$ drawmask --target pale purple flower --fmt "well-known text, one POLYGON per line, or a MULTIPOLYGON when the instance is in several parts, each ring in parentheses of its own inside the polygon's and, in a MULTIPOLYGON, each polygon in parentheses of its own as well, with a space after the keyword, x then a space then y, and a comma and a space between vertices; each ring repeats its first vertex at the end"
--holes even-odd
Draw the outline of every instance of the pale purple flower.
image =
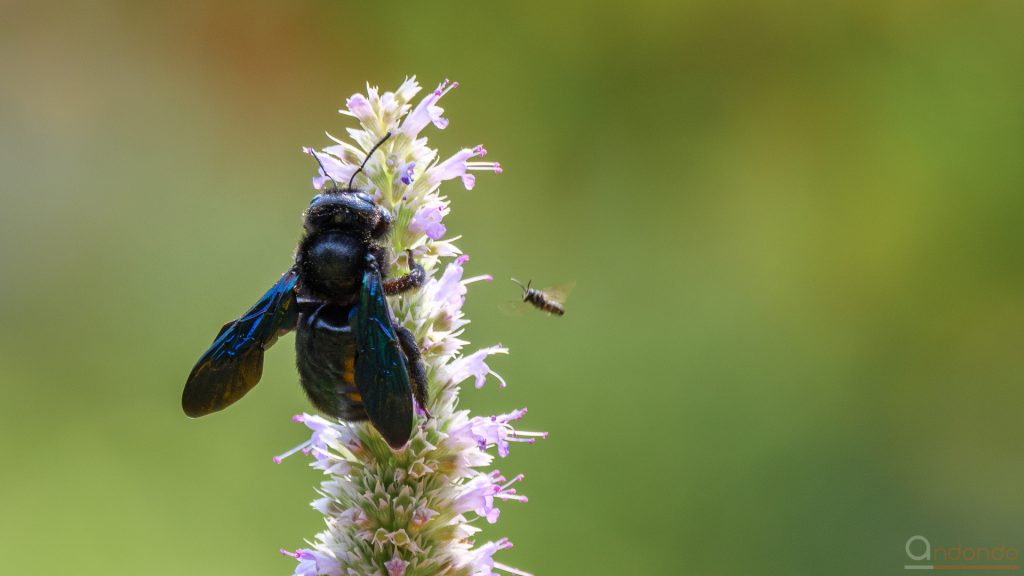
POLYGON ((508 481, 496 470, 489 474, 476 476, 462 486, 461 490, 453 505, 453 509, 460 513, 472 511, 492 524, 496 523, 500 514, 500 510, 496 508, 494 502, 496 498, 502 500, 514 500, 526 502, 528 498, 517 494, 515 489, 510 486, 524 478, 521 474, 508 481))
POLYGON ((469 261, 469 255, 463 255, 447 266, 440 279, 435 282, 424 292, 434 304, 448 309, 453 312, 461 309, 464 302, 467 290, 462 281, 463 269, 464 264, 469 261))
POLYGON ((457 498, 453 503, 452 508, 456 513, 475 512, 480 516, 487 518, 490 523, 496 522, 498 512, 493 507, 493 496, 495 489, 493 478, 489 475, 478 475, 462 486, 457 498), (489 513, 494 513, 493 520, 489 513))
POLYGON ((337 559, 322 551, 307 549, 299 549, 294 552, 290 552, 284 549, 280 549, 281 554, 292 557, 297 559, 299 563, 294 572, 295 576, 342 576, 341 568, 337 559))
POLYGON ((462 237, 459 237, 450 239, 442 239, 434 241, 431 245, 432 252, 439 257, 456 257, 462 254, 462 253, 454 243, 462 237))
POLYGON ((426 96, 406 118, 400 130, 411 139, 415 139, 419 132, 432 122, 439 130, 447 127, 448 120, 442 117, 443 109, 435 105, 444 94, 459 86, 459 82, 450 82, 446 79, 431 93, 426 96))
POLYGON ((425 505, 422 505, 417 508, 412 517, 413 526, 418 528, 424 525, 440 513, 430 508, 425 505))
POLYGON ((465 554, 462 560, 461 567, 472 566, 471 576, 495 576, 494 568, 519 576, 533 576, 529 573, 524 572, 494 561, 493 556, 498 551, 512 547, 512 543, 506 537, 494 542, 488 542, 465 554))
POLYGON ((402 165, 398 171, 398 175, 400 176, 400 181, 407 186, 413 183, 414 177, 414 172, 416 165, 416 161, 411 161, 402 165))
POLYGON ((447 230, 442 221, 447 212, 445 204, 436 203, 422 206, 414 215, 409 225, 410 231, 419 234, 424 234, 429 238, 433 240, 437 240, 444 236, 447 230))
POLYGON ((474 377, 474 386, 479 389, 483 387, 488 375, 493 375, 499 382, 500 387, 504 388, 506 384, 505 380, 495 372, 484 362, 486 358, 495 354, 508 354, 508 349, 501 344, 481 349, 469 355, 457 359, 447 366, 446 370, 448 383, 456 385, 471 377, 474 377))
POLYGON ((464 186, 468 190, 472 190, 475 185, 476 177, 467 171, 485 170, 500 174, 503 170, 498 162, 470 162, 470 158, 481 157, 487 154, 486 150, 481 144, 471 149, 463 149, 448 159, 432 167, 426 172, 425 176, 430 186, 435 186, 444 181, 460 177, 464 186))
MULTIPOLYGON (((481 275, 463 279, 464 265, 469 259, 469 255, 461 255, 446 267, 440 278, 431 278, 420 290, 424 306, 423 310, 431 312, 421 321, 433 323, 435 330, 441 330, 446 331, 445 338, 458 336, 454 333, 466 323, 462 318, 461 309, 465 300, 468 285, 480 281, 491 281, 492 277, 488 275, 481 275)), ((434 342, 435 347, 442 344, 434 342)))
POLYGON ((273 458, 274 463, 280 464, 286 458, 300 451, 306 454, 312 454, 315 459, 314 465, 318 467, 326 467, 331 465, 327 458, 329 443, 340 443, 347 439, 350 443, 353 439, 350 434, 343 435, 341 431, 331 422, 320 416, 302 413, 293 417, 293 421, 306 425, 312 432, 311 438, 286 452, 273 458))
POLYGON ((448 431, 448 437, 447 441, 451 448, 454 457, 452 464, 460 476, 473 477, 474 469, 489 466, 494 460, 494 456, 487 450, 487 446, 481 442, 481 437, 473 432, 471 425, 476 417, 470 417, 468 411, 457 411, 452 416, 448 431))
POLYGON ((314 189, 321 189, 332 179, 342 185, 351 177, 357 166, 349 165, 342 162, 332 155, 317 152, 311 148, 305 147, 303 151, 308 154, 319 160, 323 167, 322 170, 318 165, 318 175, 312 179, 314 189))
POLYGON ((408 112, 410 108, 409 102, 421 89, 414 76, 406 79, 400 87, 394 92, 387 91, 381 94, 378 88, 367 84, 366 95, 356 93, 346 100, 346 106, 338 112, 357 118, 361 124, 374 127, 379 130, 400 118, 408 112))
POLYGON ((447 358, 453 357, 467 342, 452 335, 454 333, 459 333, 459 328, 467 322, 463 320, 450 320, 447 325, 449 330, 440 332, 440 337, 430 334, 424 338, 423 345, 423 349, 438 357, 447 358))
POLYGON ((371 122, 374 118, 374 112, 370 103, 365 96, 357 93, 347 99, 346 104, 349 113, 361 122, 371 122))
POLYGON ((395 92, 396 99, 405 102, 409 101, 421 90, 415 76, 405 78, 405 80, 395 92))
POLYGON ((388 576, 404 576, 406 569, 410 563, 401 559, 401 558, 396 551, 392 559, 385 563, 385 567, 388 572, 388 576))
POLYGON ((527 412, 526 407, 506 414, 487 417, 474 417, 452 426, 449 432, 452 436, 463 435, 471 439, 483 450, 492 446, 497 447, 499 456, 504 457, 508 456, 510 443, 517 442, 532 444, 539 438, 547 438, 547 433, 541 432, 517 431, 509 422, 521 419, 527 412))

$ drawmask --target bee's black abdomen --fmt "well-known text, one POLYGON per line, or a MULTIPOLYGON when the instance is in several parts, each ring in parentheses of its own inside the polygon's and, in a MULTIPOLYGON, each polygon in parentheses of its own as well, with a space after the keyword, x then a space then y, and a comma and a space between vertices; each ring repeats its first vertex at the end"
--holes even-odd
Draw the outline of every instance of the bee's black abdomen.
POLYGON ((350 308, 332 304, 323 304, 311 312, 300 317, 296 335, 296 359, 301 383, 311 402, 322 412, 333 417, 349 421, 367 420, 367 415, 355 383, 356 339, 349 321, 350 308))
POLYGON ((541 310, 561 317, 565 312, 563 306, 557 302, 546 297, 543 292, 529 288, 525 296, 525 300, 541 310))

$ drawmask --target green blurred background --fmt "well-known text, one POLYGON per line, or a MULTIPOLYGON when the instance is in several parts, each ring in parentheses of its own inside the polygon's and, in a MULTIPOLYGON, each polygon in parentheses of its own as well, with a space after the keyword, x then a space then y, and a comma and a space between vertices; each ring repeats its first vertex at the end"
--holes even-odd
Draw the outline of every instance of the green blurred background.
POLYGON ((1004 2, 432 2, 34 2, 0 1, 0 324, 0 519, 0 571, 7 574, 287 574, 295 563, 277 554, 319 531, 322 519, 307 506, 320 476, 297 459, 276 467, 269 458, 303 439, 289 415, 308 409, 296 381, 290 337, 269 355, 262 385, 236 408, 208 419, 188 421, 178 407, 183 380, 220 325, 248 307, 289 263, 314 170, 299 146, 323 146, 349 124, 334 111, 367 81, 392 90, 409 73, 429 86, 448 76, 463 85, 443 100, 452 126, 428 134, 443 151, 482 142, 507 169, 501 177, 482 174, 472 193, 447 184, 456 209, 446 223, 473 259, 469 273, 493 273, 498 281, 474 287, 467 305, 474 344, 505 343, 514 353, 492 363, 511 385, 466 392, 463 404, 484 413, 529 405, 525 428, 551 431, 549 441, 515 450, 501 469, 526 472, 527 505, 509 503, 486 537, 509 536, 517 545, 501 561, 540 574, 901 574, 908 537, 923 534, 935 545, 1024 546, 1024 459, 1020 418, 1024 331, 1024 3, 1004 2), (517 295, 512 274, 546 284, 577 280, 566 318, 504 316, 497 307, 517 295))

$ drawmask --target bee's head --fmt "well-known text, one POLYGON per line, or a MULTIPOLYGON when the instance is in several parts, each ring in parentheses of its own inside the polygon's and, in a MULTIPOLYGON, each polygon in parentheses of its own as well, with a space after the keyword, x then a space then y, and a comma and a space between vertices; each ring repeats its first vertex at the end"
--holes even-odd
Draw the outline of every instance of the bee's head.
POLYGON ((314 233, 328 231, 353 232, 359 235, 366 235, 376 238, 384 236, 390 228, 392 217, 388 210, 376 204, 371 196, 362 191, 332 188, 313 197, 304 215, 304 227, 308 233, 314 233))
POLYGON ((389 131, 373 147, 357 170, 352 173, 347 186, 341 188, 329 174, 318 156, 312 149, 307 149, 311 156, 316 160, 322 171, 331 180, 332 185, 328 190, 313 197, 304 215, 304 225, 308 233, 327 231, 352 232, 377 238, 387 235, 393 217, 385 208, 378 206, 370 195, 353 187, 353 183, 357 174, 361 172, 375 151, 392 136, 389 131))

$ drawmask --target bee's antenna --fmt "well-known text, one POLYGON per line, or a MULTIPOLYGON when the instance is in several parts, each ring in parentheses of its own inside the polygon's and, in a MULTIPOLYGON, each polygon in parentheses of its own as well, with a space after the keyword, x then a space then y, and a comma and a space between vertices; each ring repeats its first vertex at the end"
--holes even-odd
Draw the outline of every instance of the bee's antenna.
POLYGON ((334 189, 338 189, 337 183, 329 173, 324 166, 314 150, 310 148, 308 151, 314 158, 324 173, 332 182, 334 186, 334 189))
POLYGON ((368 152, 366 157, 358 169, 353 173, 347 186, 347 190, 352 190, 352 186, 355 177, 365 166, 365 165, 372 156, 374 152, 390 138, 392 134, 389 130, 378 143, 376 143, 372 149, 368 152))
POLYGON ((524 286, 520 281, 514 278, 511 278, 511 282, 512 281, 519 286, 524 290, 524 294, 527 290, 529 286, 524 286))

